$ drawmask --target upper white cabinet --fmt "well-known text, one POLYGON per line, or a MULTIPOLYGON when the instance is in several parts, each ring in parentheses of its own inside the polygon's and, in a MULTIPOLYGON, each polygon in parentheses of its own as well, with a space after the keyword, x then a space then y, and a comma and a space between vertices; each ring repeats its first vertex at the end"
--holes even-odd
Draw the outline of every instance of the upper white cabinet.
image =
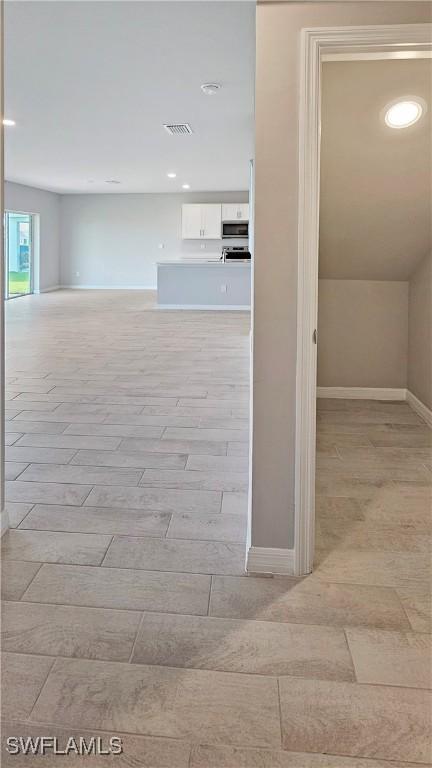
POLYGON ((202 211, 203 231, 203 237, 209 239, 221 239, 222 232, 221 229, 221 204, 203 204, 201 207, 202 211))
POLYGON ((222 206, 222 221, 249 221, 249 203, 223 203, 222 206))
POLYGON ((201 238, 202 226, 202 221, 201 204, 184 204, 182 207, 182 238, 185 239, 201 238))
POLYGON ((221 225, 222 217, 221 204, 182 204, 182 239, 221 239, 221 225))

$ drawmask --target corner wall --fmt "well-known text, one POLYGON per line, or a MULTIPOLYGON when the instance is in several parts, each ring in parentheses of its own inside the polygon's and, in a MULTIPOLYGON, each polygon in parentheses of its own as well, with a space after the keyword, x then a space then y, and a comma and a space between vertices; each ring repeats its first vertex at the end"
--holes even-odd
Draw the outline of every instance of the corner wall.
POLYGON ((5 181, 5 202, 4 206, 6 210, 38 214, 39 218, 39 291, 47 290, 60 286, 60 196, 55 193, 12 182, 5 181))
POLYGON ((296 418, 298 207, 299 44, 301 28, 318 27, 430 23, 430 4, 421 2, 306 2, 265 2, 261 0, 257 7, 255 197, 255 251, 253 369, 253 445, 252 520, 251 543, 255 547, 292 548, 294 537, 295 491, 295 440, 296 418))
POLYGON ((408 345, 408 390, 432 411, 432 252, 425 256, 413 274, 409 284, 408 345))

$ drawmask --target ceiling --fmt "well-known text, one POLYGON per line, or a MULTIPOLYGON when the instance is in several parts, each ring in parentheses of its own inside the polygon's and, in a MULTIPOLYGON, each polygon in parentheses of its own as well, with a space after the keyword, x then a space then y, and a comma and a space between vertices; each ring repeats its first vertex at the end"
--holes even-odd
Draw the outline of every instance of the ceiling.
POLYGON ((189 183, 192 190, 237 190, 249 188, 249 161, 253 154, 254 109, 255 3, 231 0, 224 2, 98 2, 18 2, 7 0, 5 7, 5 116, 16 121, 16 127, 6 128, 5 147, 6 179, 59 192, 180 192, 182 183, 189 183), (188 122, 195 133, 182 137, 167 135, 163 123, 188 122), (216 96, 204 96, 199 86, 206 82, 217 82, 223 86, 216 96), (107 179, 121 180, 121 185, 106 185, 107 179), (169 170, 177 173, 176 179, 167 179, 169 170))
POLYGON ((432 61, 428 59, 341 62, 325 62, 323 69, 320 228, 320 277, 342 279, 407 280, 418 263, 432 247, 431 218, 431 123, 432 61), (394 100, 408 96, 420 96, 427 101, 428 110, 414 126, 398 130, 387 128, 380 113, 385 106, 394 100))

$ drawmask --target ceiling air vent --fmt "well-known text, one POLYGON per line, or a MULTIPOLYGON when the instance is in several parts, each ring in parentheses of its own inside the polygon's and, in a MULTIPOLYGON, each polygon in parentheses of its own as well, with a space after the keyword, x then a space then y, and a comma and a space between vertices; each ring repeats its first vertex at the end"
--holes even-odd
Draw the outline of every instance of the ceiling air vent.
POLYGON ((164 127, 170 135, 183 135, 192 134, 193 132, 189 124, 164 124, 164 127))

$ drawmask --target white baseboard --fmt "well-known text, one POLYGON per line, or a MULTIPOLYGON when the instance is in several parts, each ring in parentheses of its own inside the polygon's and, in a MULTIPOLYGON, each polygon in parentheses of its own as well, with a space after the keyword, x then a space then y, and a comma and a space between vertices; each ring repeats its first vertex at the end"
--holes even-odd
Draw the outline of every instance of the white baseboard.
POLYGON ((402 401, 406 400, 412 409, 432 428, 432 411, 411 392, 407 389, 403 388, 377 388, 355 387, 317 387, 317 398, 327 398, 360 399, 396 401, 402 401))
POLYGON ((6 509, 2 509, 0 513, 0 537, 2 537, 6 532, 9 528, 9 518, 8 513, 6 509))
POLYGON ((157 286, 139 285, 87 285, 70 284, 72 285, 61 285, 60 288, 65 289, 88 290, 144 290, 157 291, 157 286))
POLYGON ((294 575, 294 549, 270 548, 266 548, 251 546, 248 551, 247 557, 246 568, 248 573, 263 573, 278 575, 294 575))
POLYGON ((57 285, 53 286, 40 289, 39 291, 40 293, 51 292, 56 291, 61 289, 61 287, 60 285, 57 285))
POLYGON ((44 287, 46 288, 40 288, 34 291, 35 294, 39 294, 49 292, 60 290, 62 286, 58 285, 54 285, 56 286, 44 287))
POLYGON ((202 304, 204 305, 196 304, 185 305, 183 304, 158 304, 158 309, 179 310, 207 310, 216 311, 250 311, 251 307, 250 305, 214 305, 202 304))
POLYGON ((432 411, 421 401, 411 392, 407 389, 406 398, 407 402, 410 406, 426 423, 432 429, 432 411))
POLYGON ((317 387, 317 398, 330 398, 383 400, 402 401, 406 399, 407 390, 404 388, 380 388, 358 387, 317 387))

